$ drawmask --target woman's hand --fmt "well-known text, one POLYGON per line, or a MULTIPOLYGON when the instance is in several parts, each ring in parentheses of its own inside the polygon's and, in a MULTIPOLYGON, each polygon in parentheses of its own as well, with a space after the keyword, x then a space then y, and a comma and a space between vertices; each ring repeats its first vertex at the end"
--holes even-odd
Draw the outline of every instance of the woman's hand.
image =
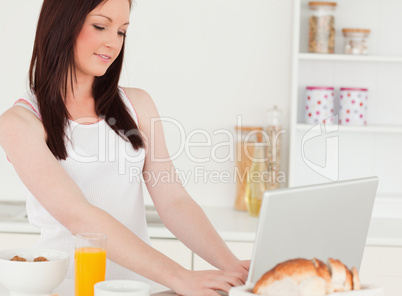
POLYGON ((221 295, 216 291, 223 291, 228 293, 230 288, 244 284, 243 277, 244 279, 244 274, 240 272, 233 272, 218 270, 194 271, 185 270, 181 275, 176 278, 177 280, 172 287, 175 292, 180 295, 189 296, 217 296, 221 295))
POLYGON ((238 260, 237 262, 225 269, 228 272, 238 273, 242 275, 241 276, 240 279, 241 279, 243 283, 245 283, 247 279, 250 265, 250 260, 238 260))

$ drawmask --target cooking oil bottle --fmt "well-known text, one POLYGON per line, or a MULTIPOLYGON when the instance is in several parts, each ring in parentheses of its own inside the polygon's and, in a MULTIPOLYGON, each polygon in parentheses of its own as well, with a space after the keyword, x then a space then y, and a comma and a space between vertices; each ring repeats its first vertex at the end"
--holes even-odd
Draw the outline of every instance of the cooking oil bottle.
POLYGON ((250 216, 258 217, 264 192, 267 190, 269 181, 269 173, 267 167, 265 155, 265 143, 261 142, 253 143, 254 147, 254 154, 252 159, 252 163, 249 170, 245 192, 247 209, 250 216))
POLYGON ((236 148, 236 165, 235 169, 236 183, 236 192, 235 209, 242 211, 247 211, 247 200, 246 195, 247 177, 250 170, 254 154, 254 143, 263 141, 263 126, 236 126, 237 136, 238 136, 236 148))

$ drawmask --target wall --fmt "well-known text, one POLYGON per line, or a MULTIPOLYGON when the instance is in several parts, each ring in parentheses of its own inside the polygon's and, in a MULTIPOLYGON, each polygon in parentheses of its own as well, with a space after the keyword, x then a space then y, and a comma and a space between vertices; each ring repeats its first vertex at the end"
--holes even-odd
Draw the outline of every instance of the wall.
MULTIPOLYGON (((164 121, 167 145, 189 193, 202 205, 233 206, 235 194, 235 185, 233 181, 234 155, 233 147, 227 144, 239 119, 243 125, 261 125, 265 123, 266 110, 276 105, 283 110, 284 126, 286 130, 289 102, 292 5, 292 0, 273 1, 259 0, 242 1, 236 0, 211 0, 195 1, 173 0, 138 0, 133 8, 127 40, 126 57, 120 85, 143 88, 151 94, 164 121)), ((15 1, 1 0, 0 27, 2 44, 0 51, 3 58, 0 73, 1 90, 0 113, 4 112, 24 91, 38 12, 42 1, 34 0, 15 1)), ((17 177, 1 150, 0 155, 0 199, 24 199, 24 195, 17 177)), ((283 170, 287 170, 287 145, 288 133, 284 138, 284 151, 282 155, 283 170)))

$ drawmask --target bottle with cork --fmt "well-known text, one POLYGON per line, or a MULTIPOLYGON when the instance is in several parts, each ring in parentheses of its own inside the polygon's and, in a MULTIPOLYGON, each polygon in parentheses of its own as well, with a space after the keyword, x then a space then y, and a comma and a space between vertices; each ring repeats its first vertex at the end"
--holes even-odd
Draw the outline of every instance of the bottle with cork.
POLYGON ((275 106, 271 109, 267 110, 267 125, 265 130, 267 135, 266 155, 267 161, 267 165, 270 178, 268 185, 268 190, 276 189, 280 187, 279 178, 280 167, 281 149, 281 134, 286 132, 281 129, 281 122, 282 112, 275 106))

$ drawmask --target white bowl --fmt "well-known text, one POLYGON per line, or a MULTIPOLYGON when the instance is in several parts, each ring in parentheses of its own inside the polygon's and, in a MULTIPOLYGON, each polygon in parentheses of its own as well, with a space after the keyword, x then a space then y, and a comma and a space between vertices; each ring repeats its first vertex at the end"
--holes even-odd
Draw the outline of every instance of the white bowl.
POLYGON ((7 288, 12 296, 41 296, 51 294, 52 290, 62 283, 67 273, 68 268, 69 254, 58 250, 44 249, 28 248, 26 249, 10 249, 0 250, 0 283, 7 288), (29 262, 9 261, 16 255, 24 258, 29 261, 33 261, 34 258, 42 256, 50 261, 38 262, 29 262))
POLYGON ((94 285, 94 295, 97 296, 123 296, 121 295, 128 296, 149 296, 151 287, 147 284, 142 282, 129 280, 108 280, 106 281, 99 282, 94 285))

